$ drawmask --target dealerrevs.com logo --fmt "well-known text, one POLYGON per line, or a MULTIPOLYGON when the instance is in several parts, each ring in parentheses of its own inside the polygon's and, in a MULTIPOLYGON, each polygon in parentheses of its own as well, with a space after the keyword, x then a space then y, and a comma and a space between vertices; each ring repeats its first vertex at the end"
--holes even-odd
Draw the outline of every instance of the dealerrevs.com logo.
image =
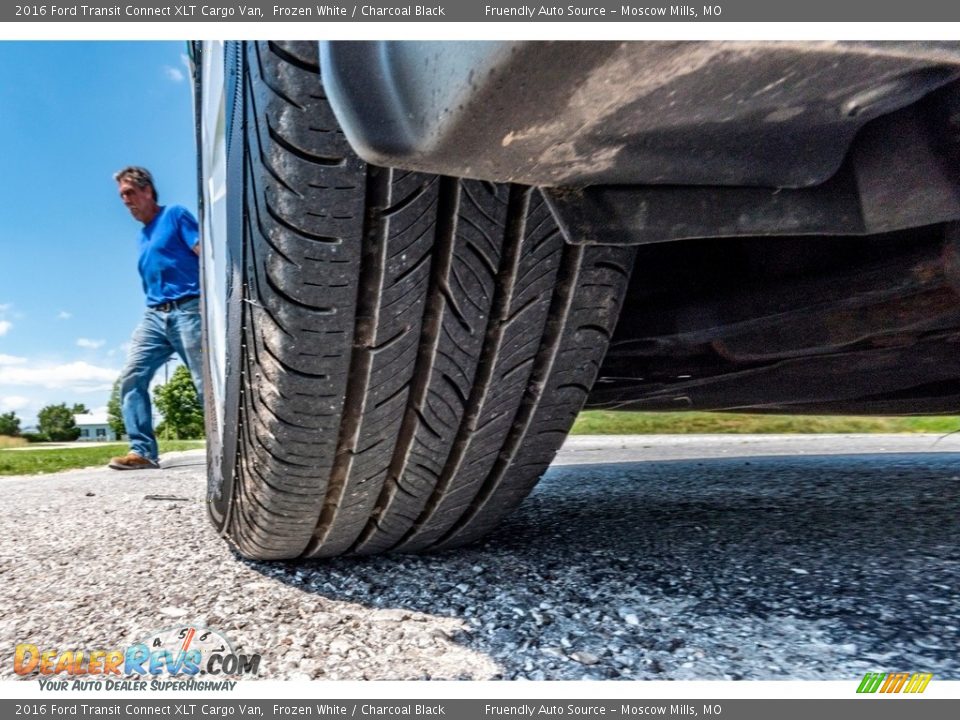
POLYGON ((259 654, 238 654, 225 635, 218 631, 198 626, 179 626, 150 633, 140 641, 122 649, 43 649, 32 643, 21 643, 16 646, 14 658, 14 672, 22 676, 37 675, 43 690, 92 689, 127 690, 164 689, 186 690, 191 689, 233 689, 236 676, 257 676, 261 658, 259 654), (210 676, 210 680, 197 681, 197 675, 210 676), (161 681, 161 676, 187 679, 161 681))
POLYGON ((856 693, 873 693, 892 694, 897 693, 916 694, 923 693, 933 676, 929 673, 866 673, 858 688, 856 693))

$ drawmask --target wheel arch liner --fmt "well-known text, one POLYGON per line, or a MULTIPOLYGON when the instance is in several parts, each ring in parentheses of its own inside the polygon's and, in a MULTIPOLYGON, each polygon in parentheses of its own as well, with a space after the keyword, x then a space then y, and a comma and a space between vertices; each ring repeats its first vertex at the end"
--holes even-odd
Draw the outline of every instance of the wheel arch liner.
POLYGON ((458 42, 336 41, 319 44, 329 97, 343 129, 357 153, 368 162, 435 173, 546 186, 581 186, 601 183, 784 187, 808 187, 824 182, 838 170, 855 135, 868 121, 904 107, 960 76, 960 43, 691 42, 458 42))

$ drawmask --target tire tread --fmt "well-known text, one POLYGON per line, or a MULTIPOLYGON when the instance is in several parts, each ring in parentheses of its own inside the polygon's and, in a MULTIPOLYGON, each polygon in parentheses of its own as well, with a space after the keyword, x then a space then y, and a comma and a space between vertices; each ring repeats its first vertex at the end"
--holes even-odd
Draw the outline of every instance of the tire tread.
POLYGON ((352 154, 325 98, 315 43, 245 42, 246 248, 237 469, 227 536, 242 554, 263 560, 444 548, 476 540, 524 498, 549 464, 586 397, 613 328, 632 261, 630 249, 566 245, 546 203, 537 189, 367 166, 352 154))

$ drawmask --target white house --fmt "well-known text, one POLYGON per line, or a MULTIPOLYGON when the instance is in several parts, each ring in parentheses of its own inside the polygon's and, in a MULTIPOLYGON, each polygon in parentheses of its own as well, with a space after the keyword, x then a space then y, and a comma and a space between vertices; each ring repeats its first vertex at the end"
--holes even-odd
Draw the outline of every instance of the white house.
POLYGON ((79 441, 90 441, 113 442, 118 440, 115 432, 110 427, 106 413, 89 413, 87 414, 78 414, 74 415, 74 420, 76 425, 80 430, 79 441))

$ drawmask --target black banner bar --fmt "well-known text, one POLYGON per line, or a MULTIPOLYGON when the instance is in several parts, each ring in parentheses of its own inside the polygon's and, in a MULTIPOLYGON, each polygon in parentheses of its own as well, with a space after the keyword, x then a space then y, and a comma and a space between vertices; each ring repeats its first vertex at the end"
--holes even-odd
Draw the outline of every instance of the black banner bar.
MULTIPOLYGON (((602 720, 656 717, 677 719, 768 720, 773 717, 783 720, 806 719, 812 717, 842 717, 847 719, 898 720, 907 716, 914 720, 939 720, 960 714, 960 700, 878 697, 831 700, 778 700, 770 699, 672 700, 659 699, 605 700, 435 700, 431 699, 363 700, 322 699, 316 700, 242 700, 212 697, 200 698, 186 696, 178 699, 44 700, 0 700, 0 715, 7 718, 40 717, 101 718, 105 716, 201 718, 220 717, 309 717, 329 719, 350 718, 357 720, 405 720, 411 718, 445 718, 453 720, 563 720, 580 719, 602 720)), ((318 695, 328 694, 318 688, 318 695)))
POLYGON ((766 0, 723 0, 706 4, 699 0, 685 4, 628 1, 551 2, 543 3, 430 0, 414 3, 381 0, 369 3, 290 0, 251 0, 244 2, 227 1, 205 4, 179 4, 159 2, 117 3, 36 2, 3 6, 0 10, 0 22, 411 22, 717 22, 960 22, 960 3, 945 3, 940 0, 914 0, 908 3, 894 0, 872 0, 854 3, 838 3, 831 0, 807 0, 801 3, 777 3, 766 0))

